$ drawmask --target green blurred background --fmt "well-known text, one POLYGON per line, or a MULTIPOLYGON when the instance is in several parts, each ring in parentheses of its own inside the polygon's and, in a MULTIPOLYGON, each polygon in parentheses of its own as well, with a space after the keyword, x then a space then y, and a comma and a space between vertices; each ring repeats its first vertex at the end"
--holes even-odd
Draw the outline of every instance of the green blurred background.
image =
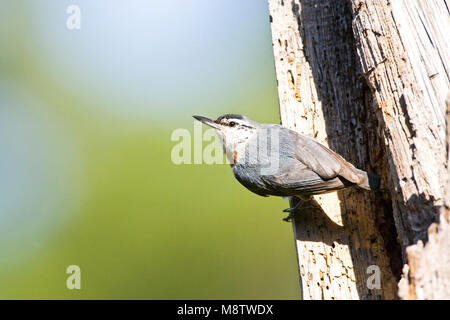
POLYGON ((299 299, 300 293, 294 244, 291 225, 281 221, 287 202, 277 198, 263 198, 249 192, 234 179, 228 165, 175 165, 171 160, 171 150, 177 143, 170 140, 174 128, 185 128, 193 132, 192 113, 213 117, 226 113, 241 113, 261 122, 279 122, 277 95, 271 43, 267 3, 260 0, 234 0, 150 1, 138 0, 4 1, 0 5, 0 246, 0 299, 299 299), (66 289, 66 267, 73 264, 81 267, 82 290, 66 289), (67 8, 72 3, 81 8, 81 30, 70 30, 66 28, 67 8))

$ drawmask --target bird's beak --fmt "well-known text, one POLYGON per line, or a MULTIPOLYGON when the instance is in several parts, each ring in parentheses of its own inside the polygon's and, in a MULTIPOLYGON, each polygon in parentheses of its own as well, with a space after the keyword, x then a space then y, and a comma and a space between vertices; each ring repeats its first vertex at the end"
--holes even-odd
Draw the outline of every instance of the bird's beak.
POLYGON ((193 118, 194 118, 199 121, 203 123, 216 129, 220 128, 219 127, 219 126, 215 121, 205 117, 201 116, 194 115, 193 118))

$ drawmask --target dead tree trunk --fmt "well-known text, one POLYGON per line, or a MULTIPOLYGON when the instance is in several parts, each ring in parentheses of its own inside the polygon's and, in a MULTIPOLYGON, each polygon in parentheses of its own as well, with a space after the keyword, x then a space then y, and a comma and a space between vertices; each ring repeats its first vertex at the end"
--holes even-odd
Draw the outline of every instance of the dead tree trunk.
POLYGON ((358 167, 381 175, 385 191, 377 194, 352 190, 315 197, 318 206, 301 210, 293 222, 304 299, 391 299, 397 297, 397 282, 400 278, 402 265, 407 262, 406 247, 420 240, 427 241, 427 227, 438 219, 438 207, 443 203, 445 172, 445 141, 444 102, 448 87, 448 53, 445 33, 448 28, 448 12, 444 1, 432 0, 402 0, 269 0, 269 6, 282 124, 293 129, 315 137, 358 167), (435 25, 436 21, 442 21, 440 28, 435 25))
POLYGON ((439 224, 433 223, 428 229, 428 242, 425 247, 422 241, 407 248, 408 265, 405 265, 403 277, 399 284, 399 296, 404 299, 450 299, 450 195, 450 151, 449 147, 450 141, 450 94, 447 101, 447 136, 446 140, 447 148, 447 167, 448 173, 446 186, 445 205, 441 207, 439 224))

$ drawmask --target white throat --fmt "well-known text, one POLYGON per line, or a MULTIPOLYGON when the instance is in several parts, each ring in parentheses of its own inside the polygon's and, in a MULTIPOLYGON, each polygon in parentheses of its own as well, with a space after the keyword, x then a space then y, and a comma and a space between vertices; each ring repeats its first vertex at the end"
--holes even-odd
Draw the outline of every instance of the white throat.
POLYGON ((221 138, 224 151, 230 164, 233 164, 244 158, 249 140, 256 134, 256 130, 242 129, 235 129, 225 128, 224 131, 226 132, 219 132, 219 135, 221 138))

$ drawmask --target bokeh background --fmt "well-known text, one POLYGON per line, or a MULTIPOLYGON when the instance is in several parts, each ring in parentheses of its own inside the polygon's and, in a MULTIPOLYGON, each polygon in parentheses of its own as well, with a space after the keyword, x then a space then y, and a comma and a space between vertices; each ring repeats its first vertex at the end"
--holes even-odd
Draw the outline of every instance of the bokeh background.
POLYGON ((287 202, 277 198, 263 198, 249 192, 234 179, 228 165, 175 165, 171 160, 171 150, 176 143, 170 139, 173 130, 184 127, 193 133, 192 113, 213 117, 226 113, 241 113, 261 122, 279 122, 277 94, 267 3, 260 0, 180 0, 176 1, 154 0, 24 0, 0 2, 0 299, 299 299, 300 293, 294 242, 291 225, 280 220, 287 202), (66 289, 66 267, 73 264, 81 267, 82 290, 66 289), (77 4, 81 10, 81 30, 70 30, 66 28, 67 6, 77 4))

